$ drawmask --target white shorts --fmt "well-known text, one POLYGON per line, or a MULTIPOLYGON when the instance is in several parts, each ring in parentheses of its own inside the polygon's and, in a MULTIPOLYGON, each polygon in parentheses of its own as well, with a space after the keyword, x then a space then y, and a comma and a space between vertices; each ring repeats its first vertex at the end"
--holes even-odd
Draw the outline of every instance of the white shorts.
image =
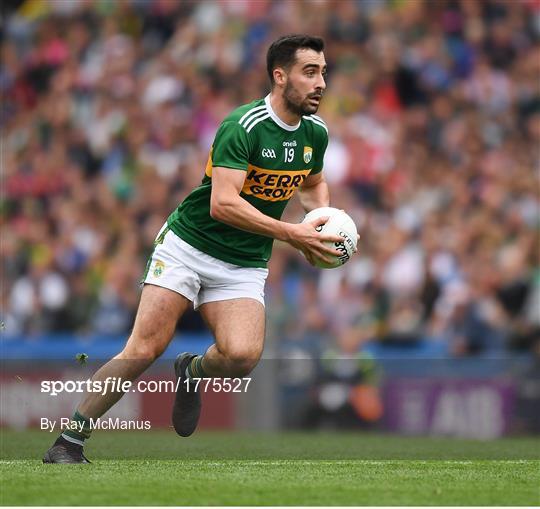
POLYGON ((193 302, 194 310, 204 303, 239 298, 252 298, 264 304, 264 288, 269 269, 243 267, 219 260, 197 249, 184 241, 165 225, 157 236, 154 250, 148 262, 145 274, 141 283, 157 285, 177 292, 193 302))

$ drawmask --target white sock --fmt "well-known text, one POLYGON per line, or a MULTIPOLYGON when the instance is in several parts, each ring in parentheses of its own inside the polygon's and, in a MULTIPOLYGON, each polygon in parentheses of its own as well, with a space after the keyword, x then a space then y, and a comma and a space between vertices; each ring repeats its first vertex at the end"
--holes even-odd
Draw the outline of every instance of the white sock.
POLYGON ((84 441, 78 440, 63 433, 60 435, 66 440, 72 443, 82 446, 84 446, 84 441))

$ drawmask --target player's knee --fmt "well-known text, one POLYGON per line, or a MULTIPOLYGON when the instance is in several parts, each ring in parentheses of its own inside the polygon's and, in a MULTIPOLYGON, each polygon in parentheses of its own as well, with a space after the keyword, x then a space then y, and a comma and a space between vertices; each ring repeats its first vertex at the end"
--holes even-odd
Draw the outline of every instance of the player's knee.
POLYGON ((122 353, 122 357, 127 359, 155 361, 154 360, 161 356, 165 349, 162 342, 147 339, 147 340, 136 339, 130 338, 122 353))
POLYGON ((244 377, 250 374, 253 370, 258 362, 251 359, 236 359, 231 361, 231 375, 239 378, 244 377))
POLYGON ((236 348, 228 348, 227 351, 223 352, 234 371, 234 376, 240 377, 248 375, 256 366, 259 360, 261 353, 258 349, 248 348, 236 348))

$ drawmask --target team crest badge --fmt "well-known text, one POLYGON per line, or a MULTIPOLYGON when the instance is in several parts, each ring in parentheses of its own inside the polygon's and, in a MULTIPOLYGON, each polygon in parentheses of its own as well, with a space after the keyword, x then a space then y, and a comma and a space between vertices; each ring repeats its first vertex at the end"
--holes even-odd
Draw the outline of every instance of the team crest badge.
POLYGON ((310 162, 312 158, 312 155, 313 151, 312 147, 304 146, 303 159, 306 164, 310 162))
POLYGON ((154 277, 160 277, 162 274, 165 268, 165 263, 159 260, 156 260, 153 273, 154 277))

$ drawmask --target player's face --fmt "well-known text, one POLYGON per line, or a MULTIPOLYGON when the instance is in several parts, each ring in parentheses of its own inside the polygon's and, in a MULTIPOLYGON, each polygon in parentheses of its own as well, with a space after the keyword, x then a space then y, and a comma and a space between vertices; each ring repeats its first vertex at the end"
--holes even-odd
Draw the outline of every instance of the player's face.
POLYGON ((300 116, 313 114, 317 112, 321 100, 326 86, 325 78, 327 65, 323 54, 310 49, 302 49, 296 51, 296 61, 287 74, 287 78, 283 91, 283 97, 286 107, 293 113, 300 116))

